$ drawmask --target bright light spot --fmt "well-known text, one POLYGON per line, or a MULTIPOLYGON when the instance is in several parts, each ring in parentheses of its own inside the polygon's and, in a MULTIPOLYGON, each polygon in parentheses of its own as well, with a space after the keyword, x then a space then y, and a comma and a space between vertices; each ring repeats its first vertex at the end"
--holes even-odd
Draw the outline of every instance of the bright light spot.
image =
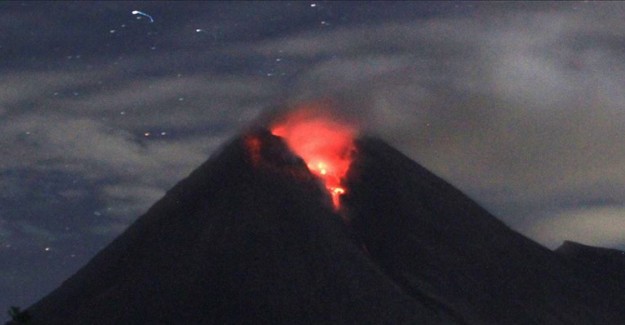
POLYGON ((44 250, 47 251, 45 252, 50 251, 50 247, 45 247, 44 250))
POLYGON ((312 108, 304 107, 292 112, 283 119, 277 122, 271 129, 272 134, 284 138, 291 150, 305 161, 310 171, 323 181, 337 209, 340 205, 340 196, 346 192, 342 182, 348 171, 353 158, 353 154, 355 150, 353 140, 357 132, 355 127, 339 122, 327 113, 320 112, 312 108))
POLYGON ((346 193, 344 192, 346 191, 342 188, 337 188, 333 189, 333 194, 338 195, 346 193))
POLYGON ((314 7, 313 8, 317 6, 317 4, 316 3, 312 3, 311 5, 310 3, 310 7, 314 7))

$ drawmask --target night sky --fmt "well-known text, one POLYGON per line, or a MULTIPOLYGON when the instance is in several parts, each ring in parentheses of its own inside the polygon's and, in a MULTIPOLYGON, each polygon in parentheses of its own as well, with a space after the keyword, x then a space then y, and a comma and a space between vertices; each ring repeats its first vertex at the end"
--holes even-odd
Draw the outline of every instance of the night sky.
POLYGON ((177 182, 202 163, 222 144, 255 120, 269 106, 333 98, 342 111, 364 122, 365 132, 379 136, 469 195, 508 225, 551 249, 568 239, 591 245, 625 249, 625 3, 540 3, 434 3, 276 2, 272 3, 96 2, 0 2, 0 281, 0 313, 12 305, 26 307, 50 292, 104 247, 177 182))

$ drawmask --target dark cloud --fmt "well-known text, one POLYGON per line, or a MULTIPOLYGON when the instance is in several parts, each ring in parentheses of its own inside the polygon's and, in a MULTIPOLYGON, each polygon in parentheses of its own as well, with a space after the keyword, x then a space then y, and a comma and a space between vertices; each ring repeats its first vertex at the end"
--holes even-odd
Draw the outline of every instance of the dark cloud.
MULTIPOLYGON (((366 122, 369 131, 380 135, 473 195, 514 226, 525 227, 506 204, 542 208, 565 193, 571 205, 575 204, 571 197, 601 196, 600 183, 625 182, 622 167, 624 156, 619 137, 623 128, 622 51, 625 32, 619 15, 620 5, 575 6, 480 6, 471 9, 471 15, 433 15, 410 20, 399 19, 369 24, 347 24, 326 29, 322 25, 313 30, 296 26, 275 35, 260 27, 261 20, 241 21, 240 30, 259 29, 257 37, 208 44, 212 51, 203 55, 198 50, 207 44, 196 38, 200 32, 184 24, 165 35, 186 35, 165 40, 174 51, 159 51, 148 57, 132 52, 112 65, 98 66, 84 65, 72 70, 21 72, 3 76, 3 137, 8 143, 5 150, 21 157, 29 165, 71 169, 85 177, 120 177, 127 185, 111 184, 117 191, 103 190, 101 195, 113 197, 126 185, 128 193, 146 193, 143 198, 130 194, 143 209, 175 180, 203 160, 218 144, 259 115, 263 108, 277 102, 294 102, 334 98, 366 122), (208 66, 203 62, 226 56, 241 64, 227 74, 208 70, 202 73, 157 75, 151 73, 178 61, 181 48, 186 48, 185 65, 208 66), (155 180, 143 175, 166 175, 163 171, 180 170, 155 180), (142 71, 131 79, 127 71, 142 71), (183 134, 172 139, 166 135, 175 132, 183 134)), ((277 9, 273 22, 293 21, 284 15, 309 16, 306 6, 291 4, 289 9, 261 6, 261 16, 267 18, 277 9)), ((229 8, 217 15, 206 8, 205 17, 234 15, 229 8)), ((24 161, 4 162, 6 168, 24 161)), ((123 7, 115 6, 105 9, 122 11, 123 7)))

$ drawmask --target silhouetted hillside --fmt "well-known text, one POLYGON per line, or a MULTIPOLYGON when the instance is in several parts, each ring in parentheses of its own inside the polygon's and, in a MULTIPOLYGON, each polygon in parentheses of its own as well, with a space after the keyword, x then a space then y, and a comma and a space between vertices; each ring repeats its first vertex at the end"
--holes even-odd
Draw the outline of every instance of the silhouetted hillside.
POLYGON ((126 231, 60 287, 29 309, 33 324, 181 324, 254 323, 433 324, 437 323, 504 324, 625 324, 625 292, 606 291, 609 282, 593 281, 577 267, 590 259, 601 265, 587 272, 616 274, 614 280, 623 284, 612 258, 603 258, 566 245, 555 253, 514 232, 458 190, 380 140, 365 137, 356 142, 357 155, 346 180, 347 194, 342 198, 340 214, 336 212, 324 186, 311 174, 303 161, 291 153, 281 139, 261 130, 235 139, 172 189, 126 231))
POLYGON ((263 144, 260 162, 253 162, 246 146, 246 138, 238 138, 176 186, 123 234, 58 289, 31 308, 34 324, 143 324, 288 323, 296 322, 311 323, 413 323, 436 322, 446 319, 446 314, 430 309, 408 295, 378 268, 352 239, 340 217, 335 213, 321 186, 308 171, 302 161, 290 154, 281 140, 266 133, 259 133, 263 144))
POLYGON ((437 305, 470 323, 527 324, 531 323, 548 324, 560 323, 577 324, 625 323, 625 291, 616 296, 605 296, 605 287, 593 282, 589 283, 557 254, 514 232, 458 190, 380 140, 367 138, 357 142, 359 155, 353 166, 347 187, 352 189, 345 201, 350 211, 353 226, 368 248, 373 260, 407 292, 416 298, 428 297, 437 305))

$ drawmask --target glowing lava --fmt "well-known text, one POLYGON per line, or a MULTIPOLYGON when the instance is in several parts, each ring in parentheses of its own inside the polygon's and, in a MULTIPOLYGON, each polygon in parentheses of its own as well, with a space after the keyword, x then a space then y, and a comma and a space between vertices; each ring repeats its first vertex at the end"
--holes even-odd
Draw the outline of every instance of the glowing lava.
POLYGON ((347 191, 342 184, 342 180, 346 175, 351 163, 355 149, 353 142, 357 130, 349 125, 336 121, 330 115, 304 109, 300 109, 291 113, 271 127, 272 134, 283 138, 292 151, 306 162, 309 170, 323 181, 325 186, 332 198, 335 208, 340 208, 340 196, 347 191))

